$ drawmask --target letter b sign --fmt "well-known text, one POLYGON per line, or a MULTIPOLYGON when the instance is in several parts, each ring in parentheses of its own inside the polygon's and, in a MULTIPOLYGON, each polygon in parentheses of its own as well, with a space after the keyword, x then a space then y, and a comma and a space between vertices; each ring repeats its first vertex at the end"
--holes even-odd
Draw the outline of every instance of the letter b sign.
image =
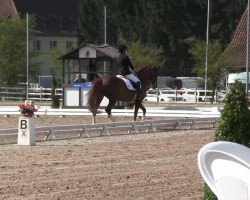
POLYGON ((20 120, 20 129, 27 129, 28 124, 27 126, 27 120, 20 120))

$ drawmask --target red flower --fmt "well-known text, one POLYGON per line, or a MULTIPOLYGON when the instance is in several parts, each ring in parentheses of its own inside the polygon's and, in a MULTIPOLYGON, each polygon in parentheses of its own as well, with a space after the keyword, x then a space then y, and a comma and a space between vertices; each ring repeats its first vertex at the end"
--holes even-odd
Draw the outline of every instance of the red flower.
POLYGON ((25 103, 21 104, 19 106, 20 109, 18 110, 23 114, 34 114, 34 112, 35 112, 39 109, 36 109, 34 105, 25 103))

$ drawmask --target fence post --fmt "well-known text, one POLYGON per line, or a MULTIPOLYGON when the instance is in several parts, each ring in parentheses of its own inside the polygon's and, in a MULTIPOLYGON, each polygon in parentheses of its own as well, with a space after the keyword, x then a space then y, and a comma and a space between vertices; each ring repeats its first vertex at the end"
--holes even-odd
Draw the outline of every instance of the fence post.
POLYGON ((42 87, 40 87, 40 101, 42 101, 42 87))
POLYGON ((175 103, 177 103, 177 87, 175 87, 175 103))
POLYGON ((197 97, 198 97, 197 94, 197 85, 196 83, 195 92, 195 103, 197 103, 198 102, 197 97))
POLYGON ((160 93, 159 88, 157 88, 157 104, 159 104, 159 97, 160 93))

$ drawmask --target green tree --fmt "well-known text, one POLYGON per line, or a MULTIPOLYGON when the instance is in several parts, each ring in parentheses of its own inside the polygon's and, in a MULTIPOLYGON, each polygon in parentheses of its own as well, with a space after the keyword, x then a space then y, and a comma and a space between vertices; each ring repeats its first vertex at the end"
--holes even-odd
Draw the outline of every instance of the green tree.
MULTIPOLYGON (((213 93, 213 97, 214 97, 215 91, 219 86, 221 80, 224 76, 224 70, 217 61, 222 52, 223 46, 220 42, 219 40, 210 40, 208 46, 208 51, 207 72, 207 76, 210 81, 210 83, 208 86, 212 89, 213 93)), ((189 50, 189 52, 192 56, 193 59, 195 63, 193 71, 199 76, 204 77, 205 77, 206 56, 206 42, 202 40, 197 38, 192 37, 187 40, 187 43, 191 46, 189 50)))
POLYGON ((218 38, 223 42, 221 43, 226 44, 230 42, 232 35, 235 31, 236 27, 239 22, 241 16, 246 8, 248 0, 242 0, 232 1, 222 0, 220 1, 209 1, 211 2, 210 15, 210 38, 213 39, 218 39, 218 38))
POLYGON ((129 56, 131 56, 133 60, 132 61, 136 69, 137 70, 138 70, 143 67, 148 66, 152 66, 159 67, 161 66, 162 58, 162 53, 163 53, 162 49, 153 47, 147 46, 138 41, 137 42, 133 42, 129 44, 128 48, 128 52, 129 56))
MULTIPOLYGON (((207 1, 201 0, 170 0, 166 1, 152 0, 118 0, 114 1, 104 0, 80 0, 79 13, 80 42, 103 43, 104 28, 103 15, 103 6, 107 5, 107 43, 113 45, 117 45, 120 39, 124 38, 129 42, 140 41, 147 46, 151 46, 162 49, 165 55, 163 58, 163 66, 161 70, 162 75, 170 75, 174 77, 179 76, 193 76, 197 74, 192 70, 195 64, 196 64, 189 53, 189 47, 185 40, 193 35, 204 40, 206 36, 207 1)), ((247 4, 247 0, 231 1, 212 1, 210 12, 210 38, 216 40, 220 40, 224 46, 230 41, 232 35, 247 4)))
POLYGON ((63 75, 61 74, 63 73, 62 66, 62 60, 58 60, 58 57, 62 55, 64 54, 62 53, 66 53, 61 51, 60 52, 59 48, 53 48, 49 55, 49 59, 52 73, 54 76, 62 78, 63 75))
MULTIPOLYGON (((11 18, 4 18, 0 19, 0 76, 1 82, 5 82, 9 86, 15 86, 19 82, 24 82, 26 79, 26 20, 21 20, 18 18, 13 17, 11 18)), ((34 74, 36 70, 32 66, 30 69, 30 74, 34 74)), ((30 54, 33 55, 35 54, 30 54)))
POLYGON ((80 0, 79 3, 79 18, 78 22, 79 32, 79 44, 84 43, 94 43, 99 44, 104 43, 104 28, 103 20, 104 22, 103 11, 103 5, 104 7, 103 1, 99 0, 80 0))

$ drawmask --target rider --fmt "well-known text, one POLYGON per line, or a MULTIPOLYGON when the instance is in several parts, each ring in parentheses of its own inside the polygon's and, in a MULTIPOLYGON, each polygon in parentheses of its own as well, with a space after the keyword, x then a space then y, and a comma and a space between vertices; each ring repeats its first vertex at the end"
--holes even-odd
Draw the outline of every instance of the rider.
POLYGON ((141 96, 141 83, 134 70, 134 67, 130 60, 129 56, 127 55, 126 54, 127 46, 125 45, 120 45, 118 49, 118 50, 120 54, 117 59, 118 67, 122 69, 121 74, 133 82, 135 85, 137 95, 137 99, 139 99, 141 96))

